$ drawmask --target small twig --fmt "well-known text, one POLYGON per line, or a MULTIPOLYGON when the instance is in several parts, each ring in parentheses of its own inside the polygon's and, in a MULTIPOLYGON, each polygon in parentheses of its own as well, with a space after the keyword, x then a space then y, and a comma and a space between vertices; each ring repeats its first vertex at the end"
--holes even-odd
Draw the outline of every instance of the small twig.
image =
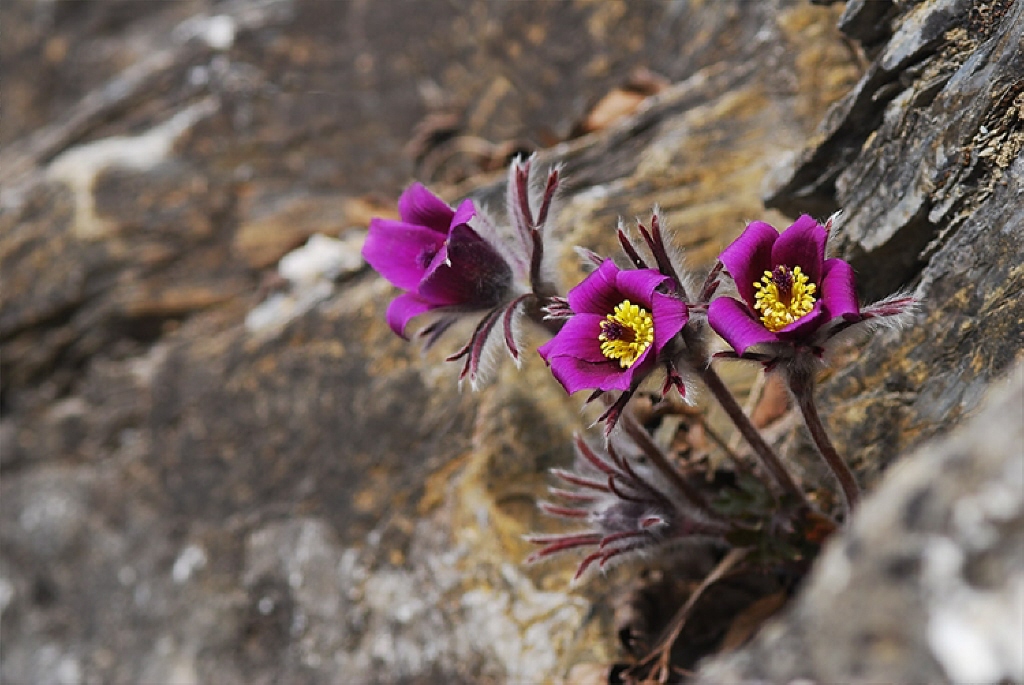
POLYGON ((670 661, 672 649, 696 604, 705 591, 713 584, 722 578, 740 562, 749 553, 749 549, 733 549, 724 557, 691 594, 687 601, 677 612, 667 627, 665 633, 666 637, 660 641, 650 654, 641 661, 639 665, 647 664, 657 656, 658 664, 653 676, 657 678, 657 682, 665 684, 671 672, 670 661))

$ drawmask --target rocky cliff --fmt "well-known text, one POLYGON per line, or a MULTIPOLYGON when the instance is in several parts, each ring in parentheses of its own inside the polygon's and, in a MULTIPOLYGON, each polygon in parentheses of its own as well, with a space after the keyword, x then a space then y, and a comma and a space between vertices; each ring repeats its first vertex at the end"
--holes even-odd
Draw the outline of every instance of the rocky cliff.
MULTIPOLYGON (((568 180, 558 225, 566 242, 610 252, 617 220, 645 214, 657 203, 693 267, 706 267, 749 221, 844 211, 839 249, 856 266, 863 299, 912 288, 923 304, 914 327, 851 349, 820 391, 831 431, 873 493, 847 533, 835 540, 790 608, 743 652, 710 664, 702 679, 992 681, 1024 677, 1005 635, 1019 626, 1021 581, 1020 383, 970 426, 991 442, 948 436, 1019 356, 1024 328, 1024 53, 1024 3, 1005 0, 858 1, 824 6, 795 1, 448 3, 198 0, 163 3, 16 0, 2 5, 0 157, 0 605, 4 646, 0 674, 5 683, 518 682, 606 677, 604 666, 620 658, 609 599, 624 580, 616 575, 573 592, 569 566, 523 567, 525 533, 545 525, 535 507, 549 468, 570 459, 568 436, 586 423, 537 358, 499 371, 501 381, 475 394, 457 391, 456 370, 394 337, 382 319, 390 290, 357 256, 368 217, 389 214, 403 185, 418 177, 453 200, 470 192, 497 205, 500 170, 514 152, 538 150, 540 164, 563 162, 568 180), (933 437, 925 455, 905 456, 933 437)), ((804 439, 781 418, 776 432, 808 479, 816 476, 804 439)), ((580 274, 569 249, 561 261, 567 286, 580 274)))

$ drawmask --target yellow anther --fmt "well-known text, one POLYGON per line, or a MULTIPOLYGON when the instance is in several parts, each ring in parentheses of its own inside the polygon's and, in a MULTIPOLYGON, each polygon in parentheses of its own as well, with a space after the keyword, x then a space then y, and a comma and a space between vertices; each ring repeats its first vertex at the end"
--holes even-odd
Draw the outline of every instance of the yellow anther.
POLYGON ((654 325, 652 315, 642 308, 625 300, 616 306, 613 313, 608 315, 605 321, 601 321, 601 332, 598 338, 601 342, 600 349, 603 355, 610 359, 619 361, 621 368, 630 368, 654 341, 654 325))
POLYGON ((798 265, 790 269, 784 266, 779 266, 773 271, 766 271, 760 281, 753 284, 756 289, 754 308, 761 312, 761 321, 771 332, 776 332, 811 312, 815 303, 816 284, 810 283, 808 277, 798 265))

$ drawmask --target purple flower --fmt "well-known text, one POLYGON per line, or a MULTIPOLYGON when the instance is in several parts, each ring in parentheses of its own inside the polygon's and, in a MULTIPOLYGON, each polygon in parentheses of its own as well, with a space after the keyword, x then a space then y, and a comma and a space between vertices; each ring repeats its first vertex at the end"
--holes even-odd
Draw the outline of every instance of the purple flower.
POLYGON ((364 259, 392 284, 407 292, 392 301, 387 312, 388 325, 403 338, 408 322, 417 315, 440 308, 456 308, 467 311, 493 308, 504 298, 512 283, 512 274, 506 260, 468 224, 477 213, 472 200, 464 200, 456 210, 452 208, 418 182, 403 192, 398 204, 400 221, 373 218, 362 252, 364 259))
POLYGON ((781 344, 786 346, 818 348, 834 327, 828 325, 837 319, 856 321, 862 318, 856 295, 853 269, 846 261, 824 258, 828 230, 806 214, 780 235, 771 225, 755 221, 721 254, 720 259, 733 278, 742 301, 726 296, 711 301, 708 313, 709 324, 742 356, 750 346, 761 344, 781 344))
POLYGON ((538 349, 556 378, 570 394, 583 389, 632 391, 657 364, 660 353, 688 321, 687 304, 666 292, 674 289, 671 278, 651 269, 621 270, 610 260, 605 260, 600 267, 569 292, 567 298, 571 314, 556 336, 538 349))

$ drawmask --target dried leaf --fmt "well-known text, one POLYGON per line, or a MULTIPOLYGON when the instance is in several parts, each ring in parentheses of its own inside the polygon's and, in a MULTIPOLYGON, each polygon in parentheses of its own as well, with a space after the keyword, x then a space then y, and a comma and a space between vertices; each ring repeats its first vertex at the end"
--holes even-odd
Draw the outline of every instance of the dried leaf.
POLYGON ((622 86, 613 89, 598 101, 588 112, 574 130, 574 135, 582 135, 604 129, 633 114, 647 97, 656 94, 669 85, 665 78, 646 69, 636 69, 622 86))
POLYGON ((778 591, 759 599, 751 604, 734 618, 722 641, 719 651, 723 653, 737 649, 747 642, 767 620, 777 613, 785 604, 787 600, 786 592, 778 591))
POLYGON ((784 416, 789 408, 789 395, 781 378, 778 374, 770 374, 766 376, 764 386, 759 399, 751 414, 751 420, 756 427, 762 428, 767 426, 784 416))
POLYGON ((581 123, 579 129, 582 134, 589 133, 605 129, 622 119, 634 113, 647 96, 617 87, 601 98, 587 114, 581 123))

